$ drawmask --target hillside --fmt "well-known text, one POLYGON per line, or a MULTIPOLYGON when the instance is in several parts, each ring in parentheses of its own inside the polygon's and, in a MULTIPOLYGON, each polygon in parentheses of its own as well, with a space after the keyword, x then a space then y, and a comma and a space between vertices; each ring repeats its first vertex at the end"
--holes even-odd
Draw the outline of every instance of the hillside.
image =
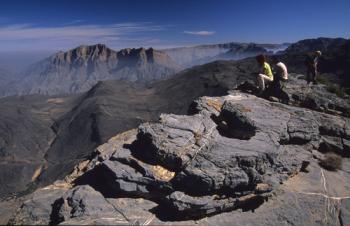
POLYGON ((350 40, 348 39, 336 38, 338 39, 324 38, 320 38, 316 39, 309 39, 303 40, 291 45, 284 51, 280 53, 280 57, 282 61, 286 62, 288 66, 292 71, 305 74, 306 72, 306 68, 304 62, 306 54, 307 53, 318 50, 322 51, 322 56, 319 62, 319 70, 323 77, 327 79, 330 84, 337 84, 342 87, 344 87, 346 92, 350 93, 350 77, 349 79, 350 67, 348 66, 350 63, 350 40))
POLYGON ((333 49, 339 49, 339 47, 345 44, 348 40, 343 38, 325 38, 319 37, 321 38, 313 39, 308 39, 302 40, 292 44, 285 49, 284 53, 292 54, 305 53, 314 51, 319 50, 322 52, 327 52, 332 50, 333 49))
POLYGON ((193 66, 208 63, 217 60, 237 60, 256 55, 261 53, 274 52, 279 50, 283 50, 290 44, 266 44, 244 43, 231 42, 231 43, 218 44, 206 45, 202 45, 190 47, 184 47, 168 49, 161 50, 166 53, 178 64, 184 67, 189 67, 193 66))
POLYGON ((11 72, 8 70, 0 68, 0 90, 4 90, 6 87, 11 81, 15 80, 17 75, 16 75, 12 72, 11 72))
MULTIPOLYGON (((226 94, 230 90, 245 82, 254 80, 254 73, 258 70, 255 59, 247 59, 240 61, 219 61, 196 67, 181 72, 169 79, 149 84, 147 87, 119 80, 100 82, 92 88, 89 92, 71 97, 54 97, 50 98, 42 96, 12 97, 1 99, 3 107, 0 112, 3 116, 0 121, 4 126, 0 127, 3 141, 1 144, 2 156, 12 156, 3 158, 3 165, 6 170, 2 171, 7 185, 1 187, 1 195, 5 196, 12 192, 24 190, 30 181, 28 174, 34 175, 35 170, 40 169, 35 181, 39 184, 46 184, 64 176, 80 161, 88 156, 97 146, 106 142, 109 138, 118 133, 133 128, 146 121, 153 121, 158 119, 160 113, 186 114, 195 99, 204 96, 218 96, 226 94), (19 166, 24 167, 31 166, 30 170, 24 171, 9 170, 18 163, 14 160, 9 162, 9 159, 23 159, 19 166), (26 126, 20 129, 25 134, 38 134, 37 138, 29 138, 21 133, 13 132, 14 128, 24 125, 29 122, 32 126, 26 126), (27 164, 25 153, 30 152, 34 153, 36 165, 27 164), (33 142, 37 144, 45 143, 45 145, 24 144, 30 148, 20 149, 22 142, 33 142), (43 128, 38 132, 33 133, 34 128, 43 128), (18 177, 25 177, 19 185, 18 177), (22 117, 21 124, 15 118, 22 117)), ((345 116, 349 114, 346 101, 322 94, 322 88, 313 97, 311 93, 301 99, 300 104, 308 105, 319 111, 341 111, 345 116), (314 103, 316 96, 324 98, 318 102, 314 103)), ((290 72, 295 72, 303 71, 303 61, 299 61, 291 55, 284 54, 290 72)), ((296 87, 295 93, 302 92, 296 87)))
MULTIPOLYGON (((320 172, 327 174, 327 183, 340 185, 326 191, 322 186, 315 186, 313 191, 331 196, 345 197, 347 193, 348 175, 350 101, 348 96, 341 98, 327 89, 323 84, 307 86, 301 75, 293 73, 294 69, 303 70, 303 53, 287 54, 282 55, 292 74, 284 89, 288 100, 282 104, 255 97, 249 88, 258 69, 254 57, 238 61, 218 61, 185 70, 168 79, 144 85, 117 80, 99 82, 86 93, 67 96, 51 96, 33 95, 0 99, 0 160, 1 164, 0 185, 1 206, 7 206, 0 219, 11 219, 12 224, 56 224, 60 223, 75 224, 79 222, 107 224, 114 217, 126 224, 138 219, 143 222, 152 217, 151 222, 158 224, 178 222, 187 224, 207 217, 209 222, 223 224, 230 222, 241 224, 256 224, 256 215, 246 213, 244 218, 238 218, 238 209, 248 210, 255 209, 268 225, 276 225, 287 210, 288 221, 306 224, 312 215, 311 223, 323 218, 323 200, 298 194, 321 180, 320 172), (319 167, 327 152, 335 152, 344 164, 337 173, 319 167), (87 204, 80 215, 69 215, 64 209, 75 209, 74 204, 65 204, 67 199, 74 199, 87 204), (89 209, 89 203, 96 203, 95 197, 104 213, 89 209), (299 206, 291 211, 286 203, 296 204, 302 201, 308 209, 299 206), (115 214, 116 210, 128 213, 126 218, 115 214), (305 174, 305 166, 310 162, 309 174, 305 174), (272 204, 263 204, 265 199, 273 199, 272 204), (14 209, 20 205, 27 200, 16 213, 14 209), (55 184, 32 193, 37 189, 55 183, 55 184), (293 187, 293 183, 302 183, 298 188, 293 187), (272 214, 269 208, 276 209, 272 214)), ((342 208, 342 214, 329 213, 329 219, 343 221, 348 216, 346 198, 344 203, 333 208, 342 208)), ((337 71, 336 64, 332 73, 337 71)))
POLYGON ((137 129, 118 134, 96 149, 87 160, 76 166, 74 171, 64 179, 19 199, 17 205, 24 202, 17 211, 12 213, 9 224, 114 224, 132 224, 139 222, 146 224, 169 225, 181 225, 198 223, 202 225, 225 225, 229 224, 246 225, 279 225, 285 221, 298 225, 313 224, 327 225, 331 224, 342 225, 350 217, 348 184, 350 180, 349 167, 350 137, 349 118, 350 106, 349 99, 343 100, 328 92, 323 85, 308 86, 298 75, 292 74, 285 90, 290 99, 288 105, 269 101, 238 90, 230 91, 229 95, 213 97, 201 97, 192 104, 188 115, 162 114, 158 121, 142 123, 137 129), (323 163, 331 152, 342 162, 329 168, 323 163), (318 105, 308 105, 311 98, 318 105), (344 111, 339 111, 341 104, 344 111))
POLYGON ((3 169, 1 179, 4 183, 0 185, 1 196, 5 196, 12 192, 24 190, 31 181, 32 176, 36 174, 34 182, 46 184, 62 177, 72 170, 73 166, 86 157, 99 145, 105 142, 112 136, 117 133, 133 128, 142 122, 156 120, 161 113, 172 113, 185 114, 194 99, 204 95, 224 95, 226 91, 247 80, 246 73, 250 66, 249 62, 238 67, 234 62, 216 62, 182 72, 173 78, 155 83, 147 87, 141 86, 136 84, 118 80, 101 82, 96 85, 88 92, 80 95, 69 97, 51 97, 39 96, 9 97, 0 99, 2 104, 0 123, 1 137, 2 163, 3 169), (15 131, 16 127, 21 133, 15 131), (15 168, 19 170, 11 170, 15 168))

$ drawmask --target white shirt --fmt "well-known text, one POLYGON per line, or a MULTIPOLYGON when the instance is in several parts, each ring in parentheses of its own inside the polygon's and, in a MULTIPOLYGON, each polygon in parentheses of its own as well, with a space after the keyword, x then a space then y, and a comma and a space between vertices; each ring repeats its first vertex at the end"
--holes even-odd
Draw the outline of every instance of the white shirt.
POLYGON ((316 69, 318 65, 319 58, 317 55, 314 59, 314 64, 316 69))
POLYGON ((288 73, 287 68, 285 64, 281 62, 279 62, 275 65, 278 67, 279 71, 279 73, 281 73, 282 78, 286 80, 288 79, 288 73))

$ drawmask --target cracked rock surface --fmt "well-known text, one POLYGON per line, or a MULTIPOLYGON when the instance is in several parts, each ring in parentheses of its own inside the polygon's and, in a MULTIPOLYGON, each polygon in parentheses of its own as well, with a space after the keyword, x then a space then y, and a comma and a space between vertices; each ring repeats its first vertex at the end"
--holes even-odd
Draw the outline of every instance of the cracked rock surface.
MULTIPOLYGON (((349 159, 350 121, 345 110, 337 113, 303 105, 300 101, 290 101, 289 105, 273 102, 238 91, 232 91, 230 95, 219 97, 203 97, 195 101, 189 115, 162 114, 158 122, 141 124, 138 128, 113 138, 107 143, 99 147, 79 172, 78 168, 68 180, 71 186, 63 189, 44 189, 36 191, 18 210, 9 223, 37 224, 41 223, 52 224, 179 224, 228 225, 316 225, 348 225, 350 203, 349 199, 350 163, 349 159), (317 164, 324 154, 331 151, 336 153, 343 158, 343 168, 336 172, 327 172, 317 164)), ((290 96, 297 95, 287 88, 290 96)))

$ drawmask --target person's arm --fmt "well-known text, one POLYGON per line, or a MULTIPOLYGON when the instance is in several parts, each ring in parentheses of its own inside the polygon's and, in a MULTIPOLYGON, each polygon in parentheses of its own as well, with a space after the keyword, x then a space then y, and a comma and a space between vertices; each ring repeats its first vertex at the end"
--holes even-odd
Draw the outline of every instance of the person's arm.
POLYGON ((315 68, 317 68, 318 63, 319 59, 320 58, 316 57, 315 58, 313 62, 314 69, 315 68))
POLYGON ((261 73, 265 75, 267 75, 267 70, 268 72, 267 66, 265 63, 262 67, 262 72, 261 73))

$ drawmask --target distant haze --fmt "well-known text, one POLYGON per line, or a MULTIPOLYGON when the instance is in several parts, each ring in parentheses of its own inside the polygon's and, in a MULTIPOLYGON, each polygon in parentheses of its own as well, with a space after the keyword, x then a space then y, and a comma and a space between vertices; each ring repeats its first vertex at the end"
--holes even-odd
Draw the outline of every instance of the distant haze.
POLYGON ((0 68, 16 73, 20 72, 30 65, 44 59, 53 54, 54 54, 54 51, 15 51, 17 52, 12 51, 14 52, 0 52, 0 68))

